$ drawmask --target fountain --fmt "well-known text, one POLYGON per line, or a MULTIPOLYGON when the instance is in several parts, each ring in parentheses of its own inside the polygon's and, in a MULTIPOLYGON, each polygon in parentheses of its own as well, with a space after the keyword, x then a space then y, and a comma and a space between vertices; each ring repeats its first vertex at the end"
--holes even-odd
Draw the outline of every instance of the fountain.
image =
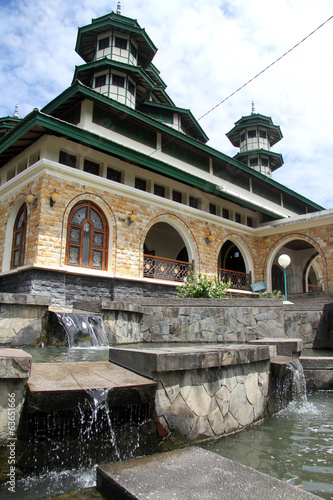
MULTIPOLYGON (((116 397, 117 407, 112 394, 112 389, 85 390, 83 401, 78 403, 76 408, 63 410, 33 413, 26 407, 24 423, 19 429, 16 450, 19 457, 17 465, 23 474, 24 479, 17 478, 15 492, 21 498, 44 498, 45 493, 53 494, 94 485, 96 480, 96 464, 106 462, 116 462, 134 458, 141 455, 151 455, 159 442, 155 430, 155 423, 151 416, 151 406, 147 403, 134 401, 121 404, 119 393, 116 397), (49 484, 55 471, 61 476, 63 484, 54 482, 52 490, 49 484)), ((5 484, 0 491, 1 498, 11 498, 5 484)))
MULTIPOLYGON (((190 344, 159 347, 142 344, 134 355, 132 350, 126 347, 112 351, 130 363, 127 367, 153 379, 146 391, 115 387, 112 377, 104 379, 103 385, 85 385, 85 377, 95 375, 86 367, 94 363, 54 363, 49 372, 60 374, 66 369, 79 385, 64 391, 57 382, 47 396, 42 390, 47 381, 47 367, 42 379, 43 385, 32 390, 35 380, 30 377, 30 393, 25 405, 24 414, 18 433, 17 451, 21 470, 30 477, 30 484, 22 483, 23 490, 27 487, 32 493, 31 477, 38 484, 37 477, 47 473, 48 482, 53 471, 71 477, 69 470, 74 470, 85 479, 89 475, 88 483, 66 487, 67 491, 95 483, 95 463, 120 461, 154 453, 164 439, 162 432, 188 427, 189 433, 184 437, 191 439, 217 437, 220 433, 241 429, 262 418, 267 394, 271 394, 268 403, 270 415, 276 415, 291 399, 307 397, 303 378, 299 376, 302 367, 298 359, 268 362, 274 356, 272 348, 260 339, 263 345, 237 344, 190 344), (172 414, 183 397, 192 413, 188 413, 194 426, 172 414), (160 437, 156 433, 155 409, 158 400, 158 426, 160 437), (203 406, 196 403, 199 392, 204 402, 203 406), (155 361, 154 370, 151 363, 146 364, 147 356, 155 361), (196 372, 191 374, 185 370, 192 370, 194 360, 196 372), (241 409, 236 408, 236 400, 241 401, 241 409), (218 420, 218 410, 226 419, 218 420), (156 387, 158 387, 158 399, 154 400, 156 387), (174 374, 178 371, 180 375, 176 382, 174 374), (169 429, 164 425, 168 420, 170 425, 169 429), (207 429, 213 433, 207 436, 207 429), (167 378, 162 374, 168 371, 167 378), (269 378, 271 385, 266 387, 269 378), (203 427, 204 419, 207 425, 203 427)), ((55 312, 51 315, 53 327, 47 332, 63 339, 72 351, 87 346, 108 345, 101 315, 85 313, 73 313, 55 312)), ((103 376, 116 365, 104 361, 103 376)), ((33 498, 43 498, 38 491, 33 498)), ((19 497, 24 498, 24 491, 19 497)))
POLYGON ((108 341, 103 322, 103 317, 100 315, 85 313, 76 313, 50 312, 48 321, 47 330, 48 343, 50 343, 50 338, 55 337, 59 340, 66 337, 69 348, 70 347, 108 346, 108 341))
POLYGON ((280 357, 272 360, 271 365, 270 387, 269 391, 268 410, 269 414, 273 415, 287 406, 290 402, 299 400, 303 402, 307 401, 306 383, 303 368, 299 358, 287 359, 280 357))

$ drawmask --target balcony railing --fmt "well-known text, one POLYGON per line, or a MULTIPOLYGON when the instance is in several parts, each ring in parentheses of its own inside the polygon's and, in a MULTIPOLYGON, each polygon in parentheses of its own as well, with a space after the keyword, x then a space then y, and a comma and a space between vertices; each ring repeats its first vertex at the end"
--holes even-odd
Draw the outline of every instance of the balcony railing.
POLYGON ((247 290, 251 291, 251 272, 249 273, 240 272, 234 271, 218 268, 218 280, 225 282, 231 281, 232 285, 230 287, 234 289, 247 290))
POLYGON ((144 277, 151 278, 169 280, 180 282, 184 282, 184 279, 188 277, 190 273, 194 268, 194 263, 180 261, 144 254, 143 271, 144 277))
POLYGON ((311 293, 322 292, 322 286, 320 285, 316 285, 308 284, 308 293, 311 293))

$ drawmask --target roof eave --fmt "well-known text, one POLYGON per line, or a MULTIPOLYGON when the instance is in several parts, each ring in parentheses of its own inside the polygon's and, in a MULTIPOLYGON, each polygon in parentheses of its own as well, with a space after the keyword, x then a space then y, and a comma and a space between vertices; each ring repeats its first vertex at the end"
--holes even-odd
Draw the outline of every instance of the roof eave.
MULTIPOLYGON (((268 215, 274 218, 278 218, 276 211, 262 208, 253 203, 241 201, 236 197, 223 193, 223 197, 216 184, 209 181, 203 182, 201 177, 185 172, 180 169, 162 161, 114 142, 99 135, 63 121, 43 113, 37 110, 35 110, 28 115, 13 129, 5 136, 3 141, 0 145, 0 154, 6 150, 12 144, 37 125, 44 127, 62 135, 66 135, 72 140, 87 144, 94 149, 101 150, 108 153, 136 164, 142 165, 146 167, 177 179, 209 192, 221 198, 228 198, 234 202, 268 215)), ((317 210, 324 210, 324 207, 322 207, 274 181, 258 173, 255 177, 260 177, 268 183, 308 205, 317 210)), ((233 162, 230 157, 230 163, 234 163, 238 166, 242 166, 237 162, 233 162)), ((209 147, 203 146, 203 150, 209 147)), ((253 170, 250 174, 256 174, 253 170)), ((276 207, 282 210, 282 207, 276 207)))

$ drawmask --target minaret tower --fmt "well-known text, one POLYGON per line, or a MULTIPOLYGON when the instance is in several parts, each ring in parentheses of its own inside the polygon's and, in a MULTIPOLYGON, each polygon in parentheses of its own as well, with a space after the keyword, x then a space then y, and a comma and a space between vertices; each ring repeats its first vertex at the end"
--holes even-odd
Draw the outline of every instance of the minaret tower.
POLYGON ((16 102, 14 113, 13 117, 16 118, 18 118, 18 102, 16 102))
POLYGON ((251 115, 243 117, 235 123, 235 127, 226 134, 228 138, 234 146, 240 148, 240 152, 236 154, 235 158, 249 167, 267 176, 272 177, 272 172, 283 165, 283 158, 281 154, 272 152, 270 149, 273 145, 282 139, 282 134, 279 126, 274 125, 271 118, 254 112, 255 108, 253 100, 251 115))
POLYGON ((159 77, 158 72, 151 63, 157 49, 143 28, 134 20, 121 15, 121 4, 119 0, 116 12, 92 20, 91 24, 79 28, 76 46, 76 51, 86 63, 76 67, 74 78, 99 93, 135 110, 137 104, 145 100, 156 87, 160 88, 162 92, 165 86, 159 77))

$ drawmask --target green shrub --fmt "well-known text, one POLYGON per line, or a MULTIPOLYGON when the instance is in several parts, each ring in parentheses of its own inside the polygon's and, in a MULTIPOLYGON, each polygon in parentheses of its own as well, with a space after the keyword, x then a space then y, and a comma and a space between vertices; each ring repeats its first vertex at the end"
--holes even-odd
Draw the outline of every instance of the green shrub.
POLYGON ((230 281, 226 283, 219 281, 216 276, 214 278, 210 278, 206 275, 202 275, 201 272, 197 277, 192 271, 186 282, 176 288, 177 292, 176 297, 181 298, 224 298, 227 292, 231 285, 230 281))
POLYGON ((265 292, 261 294, 260 298, 265 298, 276 299, 285 300, 285 297, 280 290, 275 290, 272 292, 265 292))

